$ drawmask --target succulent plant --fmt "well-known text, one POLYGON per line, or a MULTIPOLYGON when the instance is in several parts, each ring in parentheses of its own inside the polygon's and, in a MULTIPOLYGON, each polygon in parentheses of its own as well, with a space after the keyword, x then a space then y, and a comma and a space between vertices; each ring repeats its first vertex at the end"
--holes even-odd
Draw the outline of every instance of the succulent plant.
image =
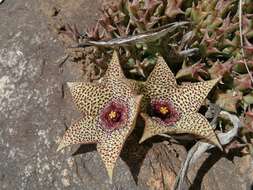
MULTIPOLYGON (((176 20, 176 18, 184 13, 181 9, 184 2, 181 0, 166 1, 162 0, 132 0, 134 1, 126 0, 122 0, 118 3, 112 2, 103 6, 101 15, 96 25, 87 29, 85 38, 98 41, 103 40, 108 40, 120 37, 124 37, 138 34, 172 22, 176 20)), ((154 65, 153 59, 158 51, 165 57, 167 56, 168 42, 170 39, 163 38, 163 40, 159 39, 150 43, 138 43, 133 46, 120 47, 119 53, 122 61, 122 65, 126 68, 124 72, 129 76, 140 79, 144 79, 151 70, 154 65), (141 67, 145 67, 149 72, 143 71, 141 67)), ((74 61, 83 63, 84 65, 100 62, 106 62, 110 56, 110 49, 101 47, 88 47, 90 48, 78 49, 67 49, 70 55, 74 61), (94 56, 91 59, 91 51, 94 56)), ((67 26, 66 29, 62 33, 71 38, 73 42, 77 43, 81 41, 83 37, 79 31, 74 27, 67 26)), ((95 65, 101 70, 100 77, 102 76, 106 68, 105 66, 101 68, 99 64, 95 65)), ((177 36, 177 30, 172 32, 177 36)), ((170 33, 173 40, 174 36, 170 33)))
MULTIPOLYGON (((251 0, 244 0, 242 6, 242 13, 240 16, 238 9, 239 1, 233 0, 200 0, 196 1, 188 0, 122 0, 117 4, 108 4, 103 7, 101 16, 96 25, 87 30, 86 38, 73 27, 66 30, 68 36, 72 36, 73 41, 80 42, 85 38, 98 41, 105 40, 109 40, 121 37, 133 36, 140 33, 151 30, 175 21, 189 21, 191 26, 179 28, 160 39, 150 42, 118 47, 122 66, 125 76, 139 80, 146 80, 156 63, 156 53, 162 55, 179 82, 192 81, 203 81, 222 77, 221 82, 214 91, 215 96, 208 98, 219 106, 224 110, 234 113, 241 118, 245 118, 248 112, 247 110, 252 110, 253 98, 253 88, 250 73, 252 76, 253 68, 253 8, 251 0), (240 34, 240 26, 239 17, 242 17, 242 34, 240 34), (190 54, 182 54, 179 52, 193 52, 190 54), (241 36, 243 39, 243 47, 241 47, 241 36), (245 64, 246 63, 250 71, 249 74, 245 64), (245 56, 241 53, 243 48, 245 56)), ((83 48, 68 49, 73 60, 83 63, 85 68, 91 65, 99 71, 97 75, 93 78, 97 79, 103 75, 107 67, 106 63, 111 55, 111 47, 87 47, 83 48)), ((248 122, 247 126, 252 124, 252 122, 248 122)))
MULTIPOLYGON (((199 62, 205 62, 204 67, 198 69, 207 71, 206 75, 213 79, 219 76, 222 76, 223 85, 219 85, 219 89, 215 91, 216 97, 215 103, 221 107, 222 109, 233 113, 242 118, 245 118, 248 112, 246 110, 251 109, 252 99, 252 83, 250 75, 252 76, 252 44, 253 38, 252 33, 253 25, 252 12, 253 14, 252 1, 248 0, 242 4, 242 13, 244 14, 239 15, 239 1, 233 1, 217 0, 213 1, 207 0, 202 0, 193 5, 185 11, 186 19, 190 19, 192 23, 192 30, 189 32, 191 37, 187 43, 187 46, 193 48, 198 48, 200 52, 189 58, 188 65, 184 65, 183 69, 179 70, 180 75, 179 79, 187 74, 181 70, 193 70, 192 68, 199 67, 199 62), (239 17, 242 17, 242 34, 240 34, 240 26, 239 17), (241 45, 241 36, 243 39, 243 48, 241 45), (246 63, 250 71, 249 73, 246 67, 246 63), (245 55, 242 54, 242 47, 243 49, 245 55)), ((199 76, 190 75, 195 80, 200 80, 199 76)), ((248 122, 247 126, 252 125, 252 123, 248 122)))

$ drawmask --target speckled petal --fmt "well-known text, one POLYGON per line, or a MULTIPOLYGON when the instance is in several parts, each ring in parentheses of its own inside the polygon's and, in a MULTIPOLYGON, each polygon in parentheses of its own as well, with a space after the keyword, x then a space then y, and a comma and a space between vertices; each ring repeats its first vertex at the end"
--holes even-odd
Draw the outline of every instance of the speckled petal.
POLYGON ((155 119, 145 114, 142 114, 146 122, 146 126, 144 131, 143 138, 140 140, 143 141, 155 135, 165 133, 175 134, 182 133, 187 133, 195 135, 210 141, 215 145, 219 146, 219 142, 218 142, 214 132, 206 119, 201 115, 197 112, 210 91, 214 86, 221 78, 203 82, 192 83, 188 83, 181 85, 177 85, 176 80, 173 74, 163 59, 159 56, 157 64, 154 69, 151 73, 147 81, 141 84, 141 90, 144 94, 142 112, 149 113, 147 109, 148 109, 151 104, 151 102, 155 100, 171 102, 180 115, 182 116, 176 124, 175 126, 163 126, 163 123, 157 122, 157 118, 155 119), (184 121, 188 118, 191 122, 190 124, 184 121), (183 129, 183 132, 179 131, 183 129))
POLYGON ((57 151, 58 151, 70 145, 79 144, 88 144, 97 142, 99 134, 101 134, 101 130, 96 128, 96 122, 94 118, 90 117, 85 117, 87 118, 83 118, 73 123, 68 129, 65 133, 58 147, 57 151))
POLYGON ((179 134, 188 133, 198 137, 218 147, 222 150, 222 147, 213 129, 206 118, 202 115, 199 113, 189 113, 186 115, 182 116, 182 118, 176 123, 177 133, 179 134))
POLYGON ((91 115, 95 116, 99 113, 98 112, 112 96, 113 93, 111 89, 102 84, 94 83, 74 82, 70 83, 68 83, 69 88, 73 98, 73 100, 79 111, 85 114, 86 115, 91 115))
POLYGON ((208 81, 202 82, 190 83, 186 83, 182 85, 177 85, 176 79, 168 66, 162 57, 159 57, 156 65, 154 69, 151 73, 147 81, 143 85, 142 90, 145 95, 144 98, 152 100, 153 98, 158 99, 168 100, 172 102, 179 111, 184 113, 189 112, 194 112, 198 111, 201 105, 206 97, 210 91, 220 79, 220 78, 208 81))
POLYGON ((114 166, 120 153, 124 143, 127 137, 128 137, 135 126, 137 115, 138 117, 138 112, 140 105, 140 103, 142 96, 138 96, 134 98, 129 98, 129 107, 131 107, 129 115, 129 119, 126 125, 126 126, 123 127, 108 133, 105 131, 103 136, 101 136, 99 141, 97 145, 97 149, 100 154, 103 161, 107 170, 110 181, 112 180, 114 166))
POLYGON ((156 64, 153 70, 150 74, 146 82, 146 87, 150 89, 156 88, 159 87, 165 88, 169 88, 176 85, 176 80, 174 76, 169 67, 165 61, 160 55, 157 60, 156 64))
POLYGON ((113 170, 118 157, 121 151, 124 141, 124 135, 123 137, 120 133, 117 135, 116 136, 113 132, 108 138, 104 139, 100 142, 97 145, 97 150, 101 156, 101 160, 102 159, 107 171, 110 181, 112 181, 113 174, 113 170))
POLYGON ((169 98, 176 106, 182 113, 195 112, 197 112, 200 108, 204 100, 207 96, 208 94, 215 85, 220 79, 221 78, 219 78, 212 80, 203 82, 189 83, 184 84, 179 86, 179 84, 176 88, 172 88, 168 89, 168 93, 166 93, 169 98))
POLYGON ((122 71, 118 55, 117 51, 114 51, 112 57, 112 58, 109 64, 108 63, 108 67, 106 73, 103 78, 105 80, 110 80, 121 79, 125 79, 125 77, 123 71, 122 71))
POLYGON ((176 134, 176 130, 175 126, 166 127, 162 125, 154 119, 145 113, 141 113, 142 118, 144 119, 145 123, 144 131, 142 137, 139 142, 140 143, 141 143, 150 138, 156 135, 167 133, 174 134, 176 134))
POLYGON ((141 113, 143 114, 141 114, 145 121, 145 126, 143 135, 141 141, 140 139, 140 143, 151 137, 156 135, 165 133, 170 134, 183 134, 187 133, 198 137, 213 144, 222 149, 222 148, 218 139, 213 129, 210 125, 208 121, 205 117, 198 113, 187 113, 187 115, 182 116, 182 118, 173 126, 167 126, 163 125, 150 117, 146 114, 141 113))

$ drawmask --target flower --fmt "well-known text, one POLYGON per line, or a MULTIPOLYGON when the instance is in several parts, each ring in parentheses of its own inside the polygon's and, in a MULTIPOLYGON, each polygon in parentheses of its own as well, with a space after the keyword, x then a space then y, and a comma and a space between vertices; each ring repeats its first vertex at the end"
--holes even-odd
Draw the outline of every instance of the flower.
POLYGON ((177 84, 173 74, 162 57, 159 57, 155 67, 145 82, 141 84, 141 90, 144 96, 142 102, 146 104, 143 108, 141 114, 145 121, 144 132, 140 143, 153 136, 164 133, 175 134, 183 134, 187 133, 204 139, 221 148, 221 146, 213 130, 208 121, 204 116, 197 112, 209 92, 220 79, 220 78, 208 81, 193 83, 187 83, 180 85, 177 84))
POLYGON ((130 108, 126 107, 127 103, 117 99, 110 101, 101 112, 100 115, 100 126, 105 130, 114 130, 124 126, 129 117, 130 108))
POLYGON ((136 94, 132 81, 125 79, 119 63, 118 55, 115 51, 102 82, 94 83, 90 83, 78 82, 68 83, 74 102, 79 110, 84 116, 84 117, 73 123, 65 133, 59 145, 58 150, 74 144, 82 144, 97 143, 97 149, 104 163, 111 181, 115 164, 124 143, 127 137, 134 128, 139 109, 139 107, 142 96, 136 94))
POLYGON ((155 99, 151 101, 151 111, 150 115, 158 122, 159 122, 163 125, 170 126, 175 125, 175 123, 179 120, 180 116, 180 114, 175 108, 172 102, 163 100, 157 100, 155 99))

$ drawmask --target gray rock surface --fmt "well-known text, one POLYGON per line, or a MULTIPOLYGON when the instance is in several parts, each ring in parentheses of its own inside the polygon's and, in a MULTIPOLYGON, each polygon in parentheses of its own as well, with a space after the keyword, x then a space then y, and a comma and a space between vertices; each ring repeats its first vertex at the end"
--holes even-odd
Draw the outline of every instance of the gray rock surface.
MULTIPOLYGON (((79 115, 74 109, 68 89, 66 87, 66 81, 72 81, 78 79, 82 73, 80 67, 68 61, 60 69, 59 64, 65 58, 65 54, 64 50, 54 34, 49 28, 49 21, 46 15, 50 12, 51 2, 42 1, 37 2, 29 0, 27 1, 7 1, 0 5, 0 103, 0 122, 1 126, 0 131, 1 150, 0 163, 0 189, 18 189, 22 190, 35 189, 110 189, 117 188, 117 185, 110 185, 103 165, 99 157, 94 148, 86 154, 81 154, 74 156, 70 155, 76 151, 77 147, 72 147, 56 154, 57 143, 72 119, 77 119, 79 115)), ((101 2, 97 1, 92 2, 88 1, 72 1, 72 3, 65 1, 62 5, 61 9, 65 11, 68 22, 80 20, 80 26, 86 26, 95 21, 96 15, 93 10, 98 10, 101 2), (83 13, 86 19, 79 19, 79 13, 83 13)), ((115 171, 115 184, 118 184, 126 189, 135 189, 136 185, 128 168, 124 162, 119 159, 118 166, 118 171, 115 171)))
MULTIPOLYGON (((167 144, 155 139, 139 146, 137 142, 141 132, 135 130, 128 140, 117 163, 112 185, 109 183, 105 169, 98 155, 95 150, 95 146, 87 145, 70 147, 58 153, 56 152, 57 144, 72 119, 76 119, 80 116, 75 109, 65 82, 78 80, 82 74, 81 66, 67 60, 62 67, 59 66, 66 57, 63 47, 56 34, 52 30, 52 20, 50 16, 53 7, 60 8, 64 22, 78 23, 78 26, 84 28, 93 23, 97 17, 98 10, 101 6, 102 0, 91 1, 87 0, 61 0, 53 1, 45 0, 35 1, 31 0, 21 1, 8 0, 0 4, 0 153, 0 189, 7 190, 61 189, 90 190, 118 189, 122 190, 147 189, 158 190, 171 188, 180 165, 187 154, 183 146, 167 144)), ((248 172, 252 172, 252 160, 248 157, 236 157, 234 165, 224 155, 210 170, 204 171, 203 175, 197 171, 203 165, 196 166, 188 176, 190 180, 186 180, 186 188, 192 181, 199 187, 204 177, 202 185, 203 189, 224 189, 237 190, 241 188, 249 189, 253 180, 248 172), (214 177, 216 184, 216 188, 212 188, 214 177), (200 183, 196 181, 200 174, 200 183), (228 180, 218 180, 222 177, 228 180)))

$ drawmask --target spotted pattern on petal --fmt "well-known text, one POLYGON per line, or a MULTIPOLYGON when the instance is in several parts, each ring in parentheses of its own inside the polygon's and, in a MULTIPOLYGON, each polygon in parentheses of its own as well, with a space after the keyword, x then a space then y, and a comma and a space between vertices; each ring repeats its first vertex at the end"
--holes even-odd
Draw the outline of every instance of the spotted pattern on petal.
POLYGON ((175 125, 174 127, 165 126, 157 122, 158 118, 146 114, 142 114, 146 122, 143 136, 141 142, 155 135, 165 133, 174 134, 183 133, 181 132, 192 134, 196 136, 199 136, 207 140, 211 140, 215 145, 220 146, 216 136, 212 128, 209 124, 207 120, 197 112, 210 91, 214 86, 221 78, 203 82, 191 83, 187 83, 182 85, 178 85, 174 76, 165 62, 162 57, 159 57, 157 61, 156 65, 154 69, 151 73, 146 82, 142 83, 140 86, 141 91, 144 95, 143 101, 142 112, 147 113, 150 105, 152 101, 157 100, 171 102, 182 116, 175 125))
POLYGON ((79 119, 79 120, 71 124, 67 131, 64 135, 62 139, 63 144, 62 142, 61 146, 64 147, 74 144, 78 144, 85 143, 83 144, 93 143, 97 142, 99 134, 101 134, 102 130, 98 129, 98 131, 95 126, 96 126, 96 122, 95 118, 88 116, 87 117, 79 119))
POLYGON ((70 83, 70 89, 73 99, 74 102, 79 111, 80 111, 86 115, 90 115, 92 116, 97 115, 99 110, 105 105, 106 101, 110 100, 111 96, 112 98, 113 93, 112 89, 106 87, 105 85, 101 84, 86 83, 80 82, 76 82, 78 83, 70 83))

